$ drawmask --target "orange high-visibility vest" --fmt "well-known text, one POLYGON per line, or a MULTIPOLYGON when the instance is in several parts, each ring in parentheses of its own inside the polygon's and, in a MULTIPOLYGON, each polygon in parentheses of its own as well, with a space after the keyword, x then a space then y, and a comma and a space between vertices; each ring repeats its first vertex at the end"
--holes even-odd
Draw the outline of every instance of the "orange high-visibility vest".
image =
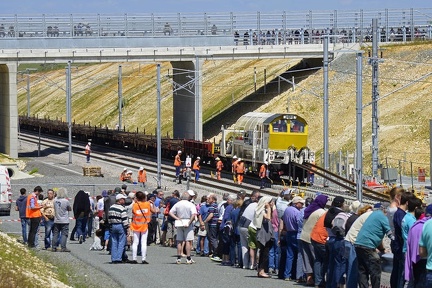
POLYGON ((259 175, 259 177, 263 178, 266 177, 266 168, 265 164, 262 164, 260 168, 259 175))
POLYGON ((125 180, 125 176, 126 176, 125 172, 123 172, 120 174, 120 178, 119 176, 120 181, 124 181, 125 180))
POLYGON ((199 166, 200 160, 195 160, 193 166, 193 170, 199 170, 200 168, 200 164, 199 166))
POLYGON ((244 162, 239 162, 236 166, 236 173, 241 173, 241 174, 245 172, 244 166, 244 162))
POLYGON ((85 153, 86 155, 90 154, 90 150, 91 150, 89 145, 86 145, 85 149, 85 153))
POLYGON ((142 170, 138 171, 138 182, 143 183, 143 182, 147 182, 146 172, 145 170, 142 170))
POLYGON ((218 162, 217 160, 216 167, 217 171, 221 171, 223 168, 223 163, 220 159, 218 162))
POLYGON ((148 229, 148 223, 150 223, 151 217, 151 207, 149 202, 137 202, 133 204, 132 213, 132 219, 131 226, 130 226, 132 231, 142 232, 146 232, 148 229))
POLYGON ((239 160, 234 160, 236 161, 232 162, 232 171, 233 173, 237 171, 237 167, 239 162, 237 161, 239 160))
POLYGON ((33 194, 32 194, 27 197, 26 208, 26 217, 29 218, 37 218, 42 217, 42 215, 40 209, 39 210, 40 205, 39 205, 37 197, 33 194), (32 209, 30 205, 31 201, 31 199, 34 199, 34 209, 32 209))
POLYGON ((174 166, 178 167, 181 166, 181 162, 180 155, 177 154, 175 157, 174 162, 174 166))

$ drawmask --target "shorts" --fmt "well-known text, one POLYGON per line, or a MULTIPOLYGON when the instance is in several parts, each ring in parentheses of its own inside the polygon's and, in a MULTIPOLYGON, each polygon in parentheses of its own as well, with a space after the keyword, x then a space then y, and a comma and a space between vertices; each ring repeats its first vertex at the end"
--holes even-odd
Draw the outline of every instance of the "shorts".
POLYGON ((174 222, 166 222, 167 228, 167 233, 166 235, 167 239, 175 238, 177 228, 174 226, 174 222))
POLYGON ((106 229, 104 234, 104 238, 105 242, 107 239, 108 241, 110 237, 110 233, 109 229, 106 229))
POLYGON ((256 237, 257 231, 251 227, 248 227, 248 236, 249 234, 248 241, 248 247, 252 249, 257 249, 257 242, 256 237))
POLYGON ((193 241, 194 239, 194 237, 193 226, 191 225, 187 227, 180 227, 176 228, 177 235, 176 238, 177 241, 193 241))

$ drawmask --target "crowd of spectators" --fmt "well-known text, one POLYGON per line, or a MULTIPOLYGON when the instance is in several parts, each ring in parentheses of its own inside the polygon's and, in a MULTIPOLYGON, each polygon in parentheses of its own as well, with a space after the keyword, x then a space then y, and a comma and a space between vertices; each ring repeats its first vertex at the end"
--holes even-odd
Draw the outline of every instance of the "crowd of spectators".
POLYGON ((36 236, 41 222, 45 227, 44 249, 54 251, 69 252, 66 246, 69 224, 68 213, 73 210, 76 229, 72 231, 70 240, 84 243, 90 236, 95 238, 91 250, 107 250, 111 255, 112 264, 130 263, 135 265, 140 255, 142 264, 152 263, 147 258, 147 246, 156 244, 177 249, 176 264, 194 264, 192 257, 205 257, 223 266, 254 270, 259 278, 276 278, 315 287, 380 287, 381 271, 381 256, 385 253, 394 253, 391 287, 403 287, 406 283, 411 287, 432 287, 432 247, 431 228, 432 204, 426 207, 414 194, 398 187, 390 189, 390 206, 380 202, 372 206, 355 201, 348 206, 342 196, 336 196, 330 201, 328 196, 321 194, 313 198, 304 198, 293 189, 284 189, 277 198, 261 196, 259 191, 255 191, 248 197, 243 189, 236 195, 224 193, 220 202, 216 194, 203 195, 198 202, 198 194, 191 190, 180 192, 175 190, 166 198, 163 191, 146 192, 128 190, 125 183, 121 188, 103 192, 94 199, 86 192, 79 190, 71 207, 66 189, 48 190, 46 198, 42 200, 42 190, 38 185, 28 197, 25 190, 21 188, 21 196, 17 201, 17 208, 24 223, 30 223, 30 230, 27 235, 27 225, 23 225, 23 241, 30 247, 38 247, 36 236), (383 239, 388 237, 392 243, 385 248, 383 239), (128 256, 127 250, 132 250, 132 260, 128 256))

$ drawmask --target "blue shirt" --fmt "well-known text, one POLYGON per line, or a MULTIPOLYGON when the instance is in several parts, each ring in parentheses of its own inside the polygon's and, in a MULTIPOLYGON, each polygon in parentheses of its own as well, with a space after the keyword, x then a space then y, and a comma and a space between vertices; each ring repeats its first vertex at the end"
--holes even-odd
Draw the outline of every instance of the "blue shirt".
POLYGON ((400 255, 404 252, 402 252, 403 248, 403 244, 404 242, 402 236, 402 221, 406 213, 405 211, 400 208, 398 208, 396 212, 394 214, 393 219, 394 233, 395 239, 391 241, 391 247, 393 254, 397 254, 400 255))
POLYGON ((371 213, 364 223, 358 234, 355 244, 358 245, 373 249, 377 248, 381 243, 385 235, 391 230, 388 219, 380 209, 371 213))
POLYGON ((408 233, 410 229, 416 221, 415 216, 410 213, 406 213, 402 221, 402 225, 401 226, 402 230, 403 246, 403 253, 405 253, 407 249, 407 243, 408 233))
POLYGON ((288 206, 285 210, 285 211, 282 217, 285 229, 289 232, 297 232, 299 229, 298 223, 302 220, 301 213, 298 209, 293 206, 288 206))
POLYGON ((424 247, 425 247, 428 252, 427 260, 426 269, 431 270, 432 270, 432 221, 428 221, 424 224, 423 228, 419 243, 419 246, 424 247))

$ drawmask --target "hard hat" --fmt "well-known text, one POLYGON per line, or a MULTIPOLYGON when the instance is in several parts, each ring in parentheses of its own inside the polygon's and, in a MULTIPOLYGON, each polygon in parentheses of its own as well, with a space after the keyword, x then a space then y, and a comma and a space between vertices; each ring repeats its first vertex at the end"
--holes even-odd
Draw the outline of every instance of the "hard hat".
POLYGON ((237 156, 235 155, 234 154, 233 159, 237 159, 237 156))
POLYGON ((127 169, 126 166, 123 170, 124 171, 128 170, 127 169))
POLYGON ((129 172, 128 170, 126 174, 132 174, 133 172, 129 170, 129 172))
POLYGON ((179 154, 181 154, 183 152, 179 150, 178 153, 179 154))
POLYGON ((198 155, 197 160, 200 160, 200 157, 198 155))
POLYGON ((266 161, 263 162, 265 163, 263 164, 268 165, 268 162, 266 161))
POLYGON ((216 157, 215 160, 218 161, 221 159, 218 157, 216 157))
POLYGON ((143 169, 142 165, 139 169, 139 170, 143 170, 143 169))
POLYGON ((238 158, 239 163, 241 161, 243 160, 240 158, 238 158))
POLYGON ((88 142, 88 145, 91 145, 91 142, 88 142))

